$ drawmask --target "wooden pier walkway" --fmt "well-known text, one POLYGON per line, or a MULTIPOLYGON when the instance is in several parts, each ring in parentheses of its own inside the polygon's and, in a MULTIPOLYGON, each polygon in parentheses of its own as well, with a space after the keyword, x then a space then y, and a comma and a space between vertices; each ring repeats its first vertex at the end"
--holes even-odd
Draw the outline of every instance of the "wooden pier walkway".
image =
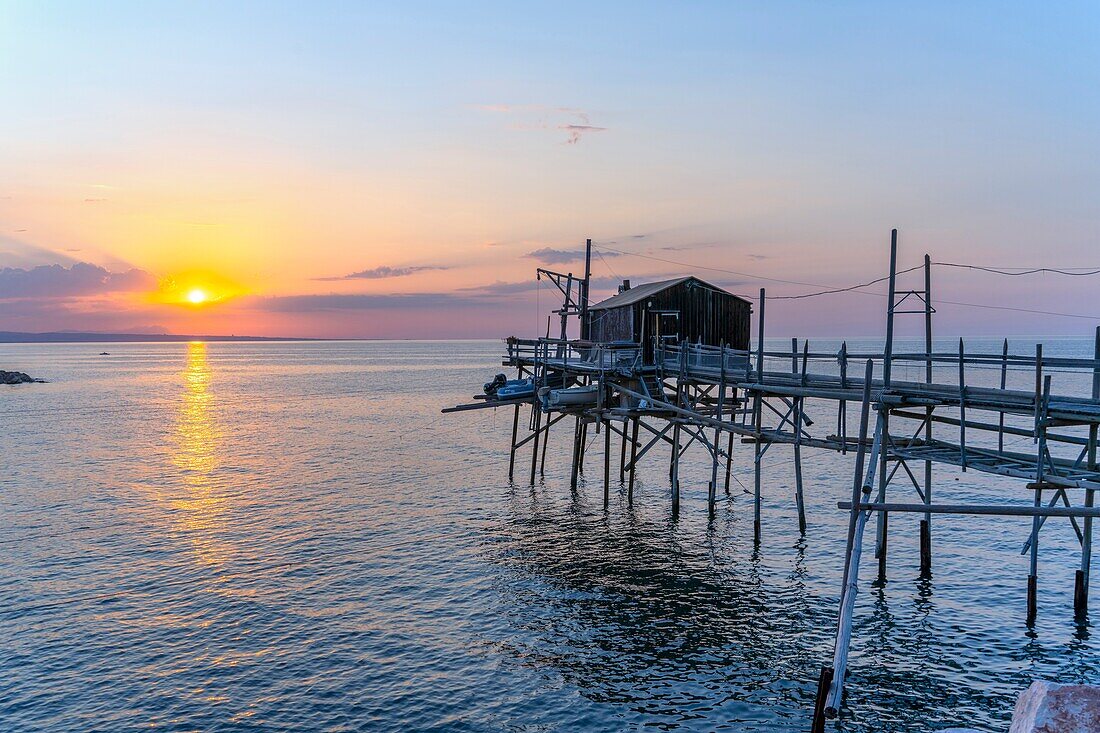
POLYGON ((1070 519, 1081 546, 1080 566, 1075 575, 1074 612, 1081 617, 1087 612, 1094 518, 1100 517, 1094 494, 1100 486, 1097 446, 1100 423, 1100 328, 1096 329, 1093 359, 1044 356, 1041 344, 1034 355, 1010 355, 1006 340, 1000 354, 968 353, 960 339, 957 353, 933 351, 930 259, 926 255, 923 290, 898 291, 897 237, 892 235, 885 345, 882 353, 812 352, 807 341, 792 340, 791 351, 765 351, 764 289, 757 304, 755 349, 738 349, 655 338, 651 343, 602 343, 565 338, 565 317, 582 312, 569 290, 563 289, 562 338, 509 339, 502 363, 530 379, 544 396, 554 386, 597 385, 596 401, 587 404, 554 406, 538 396, 506 401, 487 399, 443 411, 513 406, 509 478, 514 478, 517 451, 531 443, 529 481, 544 470, 549 429, 569 417, 573 417, 572 486, 583 468, 589 426, 604 436, 603 479, 605 508, 609 502, 613 435, 620 439, 618 473, 632 502, 637 465, 658 445, 670 445, 669 472, 673 513, 680 509, 679 465, 686 450, 698 444, 711 459, 708 507, 713 517, 719 484, 728 495, 735 439, 753 446, 754 539, 760 542, 761 468, 765 455, 776 445, 791 446, 795 479, 795 500, 800 530, 806 532, 801 448, 830 449, 854 457, 851 499, 838 505, 850 518, 833 660, 822 667, 812 730, 823 731, 825 719, 840 713, 866 525, 873 520, 877 581, 886 582, 890 513, 920 513, 920 568, 925 576, 932 570, 932 515, 993 515, 1031 518, 1031 530, 1022 552, 1029 555, 1025 623, 1035 622, 1040 531, 1049 518, 1070 519), (1004 502, 966 505, 935 503, 933 474, 935 464, 1009 478, 1004 502), (925 316, 925 351, 917 353, 893 353, 895 315, 915 312, 925 316), (1051 374, 1084 390, 1086 394, 1054 393, 1051 374), (923 372, 923 381, 894 378, 901 367, 923 372), (1026 439, 1032 450, 1006 450, 1006 440, 1026 439), (1009 388, 1010 373, 1018 382, 1022 372, 1032 389, 1009 388), (892 501, 897 485, 917 501, 892 501), (524 435, 520 435, 521 410, 530 410, 524 435), (1030 506, 1018 502, 1021 489, 1031 494, 1030 506))

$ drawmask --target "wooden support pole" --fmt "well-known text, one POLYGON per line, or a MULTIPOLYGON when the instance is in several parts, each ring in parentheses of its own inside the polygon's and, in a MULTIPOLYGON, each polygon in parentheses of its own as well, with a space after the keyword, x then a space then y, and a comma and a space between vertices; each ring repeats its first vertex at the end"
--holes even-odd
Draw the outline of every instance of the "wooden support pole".
MULTIPOLYGON (((929 254, 924 255, 924 268, 925 290, 924 296, 925 312, 925 352, 927 356, 925 372, 925 380, 927 384, 933 384, 933 355, 931 285, 931 263, 929 254)), ((932 568, 931 553, 931 513, 926 513, 919 526, 920 575, 925 578, 930 577, 932 568)), ((929 506, 932 501, 932 461, 927 459, 924 463, 923 483, 924 487, 924 503, 929 506)), ((933 407, 929 406, 925 408, 925 442, 931 446, 933 436, 932 425, 933 407)))
POLYGON ((577 476, 580 472, 581 452, 581 418, 577 416, 576 421, 573 425, 573 457, 572 468, 569 479, 569 488, 576 492, 576 482, 577 476))
MULTIPOLYGON (((841 454, 846 456, 847 450, 847 407, 846 400, 842 399, 838 401, 838 433, 841 437, 842 442, 841 449, 841 454)), ((842 389, 847 389, 847 366, 848 358, 846 341, 843 341, 841 346, 838 358, 840 369, 840 379, 842 389)))
MULTIPOLYGON (((1038 534, 1040 526, 1040 517, 1036 514, 1033 519, 1029 567, 1029 573, 1027 581, 1027 609, 1026 622, 1029 626, 1035 623, 1037 615, 1037 575, 1038 553, 1038 534)), ((1039 509, 1042 505, 1042 489, 1037 487, 1034 490, 1034 506, 1039 509)))
POLYGON ((545 435, 543 439, 539 467, 539 473, 540 477, 545 477, 545 467, 547 448, 549 441, 549 434, 553 422, 549 414, 548 417, 545 429, 545 435))
POLYGON ((966 388, 964 342, 960 337, 958 347, 958 372, 960 409, 959 441, 961 468, 964 473, 967 468, 966 435, 966 388))
POLYGON ((728 437, 727 453, 725 465, 724 491, 727 497, 730 493, 731 466, 735 435, 733 432, 729 432, 728 437))
POLYGON ((609 507, 610 489, 610 477, 611 437, 610 422, 604 419, 604 464, 603 487, 603 499, 605 511, 609 507))
POLYGON ((1043 378, 1043 345, 1040 343, 1036 344, 1035 359, 1035 381, 1034 404, 1034 442, 1038 443, 1039 431, 1039 424, 1042 398, 1043 378))
MULTIPOLYGON (((891 231, 890 260, 886 338, 883 361, 883 381, 884 391, 889 390, 891 384, 894 324, 896 304, 897 256, 897 229, 891 231)), ((890 443, 889 422, 889 409, 885 408, 880 411, 880 421, 882 428, 882 442, 879 457, 879 474, 878 501, 885 503, 889 478, 887 464, 890 443)), ((880 512, 877 519, 876 548, 875 554, 878 560, 878 574, 877 581, 880 585, 886 582, 888 531, 888 512, 880 512)))
POLYGON ((674 517, 678 516, 680 507, 679 463, 680 451, 680 422, 674 424, 673 433, 673 437, 670 481, 671 483, 672 513, 674 517))
MULTIPOLYGON (((1087 613, 1093 534, 1093 519, 1087 516, 1083 521, 1081 564, 1075 575, 1075 591, 1074 604, 1075 612, 1079 618, 1087 613)), ((1100 326, 1097 326, 1094 336, 1094 362, 1092 384, 1092 400, 1100 400, 1100 326)), ((1097 471, 1098 423, 1089 424, 1088 442, 1086 452, 1088 470, 1097 471)), ((1086 507, 1091 508, 1095 505, 1095 489, 1086 489, 1084 502, 1086 507)))
POLYGON ((629 421, 624 420, 622 427, 620 446, 619 475, 619 484, 625 483, 625 471, 628 439, 627 422, 629 421))
MULTIPOLYGON (((872 360, 868 359, 866 366, 866 378, 864 384, 857 452, 845 558, 844 573, 833 660, 830 670, 834 671, 823 703, 823 714, 832 719, 838 715, 842 700, 844 678, 849 650, 855 598, 858 588, 858 573, 863 534, 869 512, 859 510, 860 501, 870 495, 870 481, 864 475, 867 447, 873 366, 872 360)), ((881 414, 871 458, 872 463, 876 460, 875 451, 880 450, 881 428, 881 414)))
MULTIPOLYGON (((716 498, 720 455, 719 450, 721 431, 720 427, 714 427, 711 480, 708 489, 708 516, 714 518, 716 511, 716 498)), ((720 368, 716 416, 717 420, 722 421, 724 417, 725 400, 726 394, 725 347, 723 346, 720 353, 720 368)))
MULTIPOLYGON (((888 407, 881 406, 879 416, 879 424, 881 428, 880 445, 877 458, 879 463, 878 468, 878 502, 885 502, 887 497, 887 488, 889 481, 889 474, 887 469, 890 443, 889 424, 890 411, 888 407)), ((884 511, 878 514, 876 550, 875 555, 878 561, 877 584, 882 585, 887 582, 887 562, 889 513, 884 511)))
POLYGON ((763 445, 762 434, 762 399, 761 394, 758 390, 755 395, 754 424, 755 438, 754 449, 754 543, 759 546, 761 539, 761 511, 762 493, 761 489, 762 475, 762 449, 763 445))
MULTIPOLYGON (((756 439, 754 445, 754 544, 759 545, 761 540, 761 480, 762 442, 761 438, 762 424, 762 393, 758 389, 754 394, 754 435, 756 439)), ((756 382, 763 383, 764 359, 765 314, 766 294, 765 289, 761 287, 759 297, 756 382)))
POLYGON ((578 471, 582 476, 584 473, 584 459, 587 446, 587 423, 582 420, 580 427, 580 436, 578 452, 578 471))
POLYGON ((628 503, 632 504, 633 499, 636 470, 639 423, 639 418, 636 417, 632 419, 631 436, 630 465, 628 485, 628 503))
POLYGON ((514 407, 514 411, 512 429, 510 451, 508 475, 509 482, 513 480, 515 459, 520 409, 518 402, 514 407))
MULTIPOLYGON (((542 411, 537 403, 534 403, 532 407, 534 422, 534 433, 533 448, 531 456, 530 469, 530 487, 535 485, 536 472, 538 463, 540 439, 542 431, 541 425, 542 411)), ((550 426, 547 425, 547 432, 550 426)))
MULTIPOLYGON (((1008 353, 1009 349, 1007 337, 1003 340, 1002 354, 1000 376, 1000 390, 1006 389, 1007 377, 1008 353)), ((1004 454, 1004 437, 1005 415, 1004 411, 1000 411, 999 416, 998 445, 998 453, 1004 454)))
POLYGON ((817 694, 815 700, 814 713, 812 721, 811 733, 825 733, 826 715, 825 706, 828 693, 834 675, 834 671, 832 667, 823 667, 819 675, 817 694))
POLYGON ((801 444, 801 417, 803 401, 800 397, 795 403, 796 407, 795 424, 799 426, 796 435, 794 445, 794 464, 796 491, 795 495, 799 529, 800 534, 805 535, 806 529, 806 520, 803 485, 803 478, 801 444))
MULTIPOLYGON (((804 399, 800 397, 792 401, 792 422, 795 432, 794 446, 795 496, 799 530, 801 535, 805 535, 806 529, 806 521, 803 484, 802 455, 801 450, 803 429, 803 417, 804 399)), ((801 381, 805 384, 807 370, 809 342, 804 340, 801 368, 801 381)))

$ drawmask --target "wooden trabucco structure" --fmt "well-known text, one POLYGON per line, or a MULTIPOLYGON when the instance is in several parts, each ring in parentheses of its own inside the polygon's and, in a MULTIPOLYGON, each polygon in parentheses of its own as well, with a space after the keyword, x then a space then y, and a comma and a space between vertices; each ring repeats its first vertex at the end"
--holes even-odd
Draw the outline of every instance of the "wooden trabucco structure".
POLYGON ((598 343, 626 343, 642 345, 646 362, 651 363, 655 344, 672 345, 683 341, 711 346, 730 346, 744 351, 749 347, 752 303, 695 277, 688 276, 675 279, 644 284, 631 288, 627 280, 617 295, 588 307, 586 332, 588 340, 598 343))
POLYGON ((514 407, 508 479, 513 480, 518 449, 531 445, 528 479, 532 486, 545 467, 547 438, 552 425, 573 418, 572 488, 583 470, 589 427, 602 434, 604 508, 609 505, 613 435, 619 439, 618 475, 631 502, 637 467, 657 444, 671 446, 668 470, 673 514, 680 510, 679 464, 687 449, 700 445, 712 463, 706 501, 713 518, 719 485, 728 495, 735 440, 752 446, 754 469, 753 504, 755 542, 761 541, 762 460, 775 446, 791 446, 795 481, 794 502, 800 531, 806 528, 801 448, 808 446, 855 456, 850 499, 837 506, 850 514, 833 659, 821 669, 812 730, 823 731, 826 718, 840 713, 867 525, 874 524, 873 552, 878 583, 886 582, 890 514, 920 514, 919 550, 921 574, 932 573, 932 515, 994 515, 1023 517, 1030 525, 1022 553, 1030 556, 1026 590, 1026 624, 1035 622, 1040 531, 1049 519, 1070 520, 1081 544, 1080 564, 1075 574, 1074 611, 1080 617, 1087 613, 1094 520, 1100 516, 1095 500, 1100 484, 1097 447, 1100 424, 1100 327, 1091 359, 1047 356, 1040 344, 1033 355, 1010 355, 1006 339, 1000 353, 967 353, 960 338, 957 351, 937 352, 933 349, 931 263, 926 254, 922 289, 898 290, 896 229, 891 238, 885 346, 881 353, 817 352, 793 338, 790 352, 764 350, 766 293, 760 290, 755 349, 655 340, 652 360, 644 358, 644 343, 597 343, 562 339, 508 340, 503 363, 539 385, 598 384, 596 403, 545 409, 536 398, 490 400, 448 408, 444 412, 503 406, 514 407), (1009 503, 958 504, 934 502, 933 465, 939 463, 1023 482, 1033 499, 1029 505, 1009 503), (895 317, 914 313, 924 316, 925 350, 913 354, 894 351, 895 317), (1077 395, 1054 392, 1051 371, 1072 382, 1077 395), (859 416, 854 432, 848 429, 849 407, 859 416), (526 434, 520 436, 520 415, 529 409, 526 434), (1005 445, 1024 440, 1028 451, 1005 445), (903 501, 897 492, 911 492, 915 500, 903 501))

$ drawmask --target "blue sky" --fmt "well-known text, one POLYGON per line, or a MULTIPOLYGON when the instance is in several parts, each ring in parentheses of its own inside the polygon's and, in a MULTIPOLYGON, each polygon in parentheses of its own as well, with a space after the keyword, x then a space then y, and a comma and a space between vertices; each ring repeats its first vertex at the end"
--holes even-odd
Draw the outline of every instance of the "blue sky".
MULTIPOLYGON (((126 328, 374 336, 495 336, 532 331, 545 315, 547 301, 524 289, 542 250, 574 251, 588 235, 608 247, 595 269, 605 289, 620 275, 642 280, 692 271, 661 259, 828 286, 845 285, 882 275, 890 227, 902 231, 902 265, 916 264, 927 250, 936 260, 1007 266, 1099 266, 1100 112, 1098 106, 1100 11, 1095 5, 822 3, 557 4, 206 4, 5 2, 0 14, 0 268, 85 262, 131 277, 104 277, 103 293, 57 294, 7 303, 11 328, 126 328), (182 282, 190 276, 226 293, 223 301, 195 310, 110 283, 182 282), (343 278, 366 271, 389 276, 343 278)), ((1009 278, 945 270, 936 274, 937 291, 946 299, 1100 316, 1094 278, 1009 278)), ((882 312, 870 298, 844 295, 768 309, 776 334, 866 335, 881 332, 882 312)), ((970 333, 1089 333, 1094 320, 948 306, 940 310, 941 329, 970 333)), ((711 271, 698 273, 740 292, 796 293, 810 288, 711 271)), ((6 281, 28 283, 26 273, 0 273, 0 299, 6 281)))

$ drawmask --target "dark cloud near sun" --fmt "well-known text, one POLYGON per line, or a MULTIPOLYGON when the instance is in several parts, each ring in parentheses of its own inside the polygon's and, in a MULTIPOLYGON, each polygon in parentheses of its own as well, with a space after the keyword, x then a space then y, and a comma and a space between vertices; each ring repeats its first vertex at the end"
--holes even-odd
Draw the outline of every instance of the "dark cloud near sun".
POLYGON ((121 272, 112 272, 100 266, 78 261, 68 267, 59 264, 45 265, 25 269, 8 267, 0 268, 0 299, 29 298, 65 298, 150 289, 156 286, 156 279, 150 273, 136 268, 121 272))
POLYGON ((436 265, 421 265, 419 266, 380 266, 340 276, 319 277, 314 279, 320 281, 333 281, 367 279, 384 279, 407 276, 421 272, 428 271, 450 269, 446 266, 436 265))

